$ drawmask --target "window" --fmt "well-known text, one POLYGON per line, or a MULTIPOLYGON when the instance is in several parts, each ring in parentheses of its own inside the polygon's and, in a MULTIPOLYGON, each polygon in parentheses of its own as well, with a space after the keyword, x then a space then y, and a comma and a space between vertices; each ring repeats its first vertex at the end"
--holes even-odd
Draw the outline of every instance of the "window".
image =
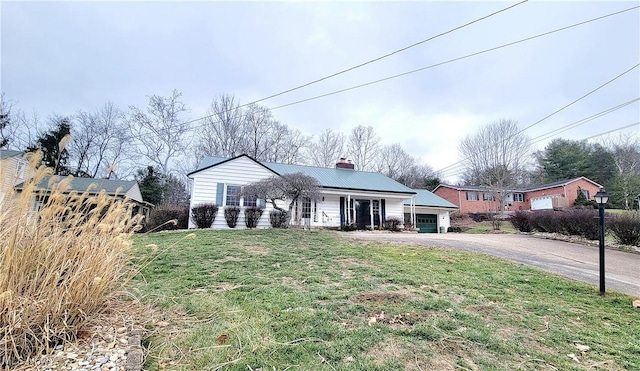
POLYGON ((28 162, 24 160, 20 159, 22 160, 18 160, 17 166, 16 169, 16 175, 18 179, 24 179, 24 171, 28 164, 28 162))
POLYGON ((254 196, 245 196, 243 199, 243 206, 248 207, 253 207, 257 206, 257 198, 254 196))
POLYGON ((487 192, 483 192, 483 201, 494 201, 494 197, 493 194, 487 192))
POLYGON ((579 189, 578 190, 578 196, 581 192, 584 195, 587 200, 590 200, 590 194, 589 190, 579 189))
POLYGON ((302 204, 302 217, 303 219, 310 218, 311 214, 311 202, 310 198, 304 198, 302 204))
POLYGON ((523 193, 514 193, 513 196, 513 201, 516 202, 524 202, 524 197, 523 193))
POLYGON ((240 199, 241 187, 239 186, 227 186, 227 190, 226 201, 225 206, 240 206, 240 199))
POLYGON ((473 191, 467 191, 466 194, 466 199, 470 201, 477 201, 479 200, 478 193, 479 192, 473 191))

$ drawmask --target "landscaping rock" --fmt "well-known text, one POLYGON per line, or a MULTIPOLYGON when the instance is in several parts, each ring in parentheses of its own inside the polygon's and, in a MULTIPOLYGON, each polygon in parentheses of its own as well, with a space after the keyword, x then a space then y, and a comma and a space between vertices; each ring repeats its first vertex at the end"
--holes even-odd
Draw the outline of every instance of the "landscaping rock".
POLYGON ((640 300, 634 300, 632 305, 633 305, 634 308, 639 309, 640 309, 640 300))

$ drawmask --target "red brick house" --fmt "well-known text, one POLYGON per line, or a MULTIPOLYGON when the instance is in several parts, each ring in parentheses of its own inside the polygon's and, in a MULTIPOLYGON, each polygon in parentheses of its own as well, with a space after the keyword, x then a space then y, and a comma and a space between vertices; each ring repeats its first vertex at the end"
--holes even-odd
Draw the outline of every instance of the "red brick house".
MULTIPOLYGON (((585 177, 581 177, 573 179, 524 188, 510 189, 505 202, 505 211, 524 210, 561 209, 573 206, 575 200, 580 192, 584 193, 587 199, 593 199, 594 194, 603 186, 585 177)), ((461 213, 480 213, 499 210, 499 202, 493 199, 492 193, 488 187, 476 186, 461 186, 441 184, 434 189, 433 193, 458 206, 461 213)))

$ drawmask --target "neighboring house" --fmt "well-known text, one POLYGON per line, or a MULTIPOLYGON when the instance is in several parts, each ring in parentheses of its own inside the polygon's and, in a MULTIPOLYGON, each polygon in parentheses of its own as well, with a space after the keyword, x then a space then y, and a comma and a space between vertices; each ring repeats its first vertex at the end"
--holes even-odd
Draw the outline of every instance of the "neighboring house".
MULTIPOLYGON (((342 159, 337 163, 335 168, 326 168, 289 164, 260 162, 244 154, 233 158, 205 157, 196 170, 187 175, 193 180, 190 209, 199 204, 212 203, 218 205, 219 210, 212 228, 221 229, 227 228, 223 210, 227 205, 243 207, 257 205, 264 206, 264 212, 258 224, 258 228, 270 228, 269 213, 274 207, 270 203, 263 200, 245 200, 241 195, 242 186, 267 178, 287 174, 300 173, 316 178, 320 187, 318 200, 302 200, 295 208, 297 215, 292 216, 292 223, 299 219, 305 226, 320 228, 353 225, 359 228, 379 228, 387 217, 395 217, 404 220, 404 199, 414 199, 416 192, 409 188, 380 173, 356 171, 353 164, 342 159)), ((237 228, 245 228, 243 211, 237 223, 237 228)), ((288 208, 288 203, 280 202, 279 207, 288 208)), ((195 225, 190 219, 189 227, 195 229, 195 225)))
MULTIPOLYGON (((581 191, 587 199, 591 199, 602 186, 586 177, 580 177, 574 179, 530 187, 509 189, 505 202, 505 210, 509 211, 522 210, 562 209, 573 206, 575 200, 581 191)), ((500 210, 499 202, 493 199, 490 188, 475 186, 460 186, 441 184, 432 192, 437 195, 459 206, 461 213, 481 213, 500 210)))
MULTIPOLYGON (((148 218, 150 209, 153 205, 144 201, 137 181, 116 180, 87 178, 74 177, 71 182, 69 188, 65 193, 69 193, 73 192, 82 193, 87 192, 91 195, 96 195, 103 191, 108 195, 118 199, 123 199, 128 198, 137 204, 133 212, 135 214, 141 214, 148 218)), ((49 190, 54 189, 60 181, 67 178, 62 176, 47 176, 36 187, 42 193, 33 201, 32 210, 39 210, 45 202, 49 190)), ((17 193, 22 191, 24 182, 14 186, 17 193)))
POLYGON ((28 161, 23 158, 25 152, 13 150, 0 150, 0 200, 3 200, 7 195, 11 193, 13 187, 18 184, 23 182, 26 178, 26 172, 28 161))
POLYGON ((450 225, 450 213, 458 210, 458 206, 442 198, 427 190, 419 189, 414 189, 416 195, 412 206, 411 199, 405 200, 405 224, 409 223, 411 219, 411 215, 415 215, 415 225, 419 233, 445 233, 450 225))

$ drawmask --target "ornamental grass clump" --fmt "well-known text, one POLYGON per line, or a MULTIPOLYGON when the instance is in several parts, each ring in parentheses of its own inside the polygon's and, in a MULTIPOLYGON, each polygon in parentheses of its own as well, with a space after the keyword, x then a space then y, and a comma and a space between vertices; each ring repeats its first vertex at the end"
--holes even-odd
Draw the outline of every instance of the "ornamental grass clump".
POLYGON ((127 200, 116 200, 111 196, 91 190, 81 193, 68 192, 72 177, 54 177, 50 168, 36 168, 40 156, 33 155, 30 162, 32 178, 24 182, 21 194, 7 194, 0 204, 0 368, 11 368, 18 363, 53 349, 57 345, 74 339, 88 320, 104 311, 107 303, 122 292, 123 285, 134 272, 129 264, 127 251, 131 245, 130 236, 138 228, 141 216, 132 216, 134 204, 127 200), (37 184, 51 178, 47 194, 37 189, 37 184), (40 203, 40 210, 34 211, 35 203, 40 203))

